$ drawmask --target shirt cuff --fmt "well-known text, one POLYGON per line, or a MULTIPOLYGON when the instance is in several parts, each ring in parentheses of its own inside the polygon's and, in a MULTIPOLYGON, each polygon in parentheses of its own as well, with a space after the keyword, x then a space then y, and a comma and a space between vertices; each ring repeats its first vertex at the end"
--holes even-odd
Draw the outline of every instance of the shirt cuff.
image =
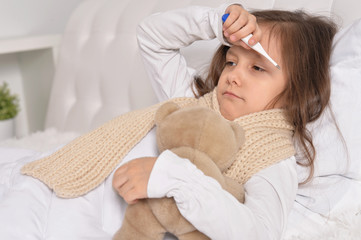
POLYGON ((198 175, 199 174, 204 174, 198 168, 187 159, 180 157, 169 150, 164 150, 159 156, 156 161, 151 173, 148 183, 147 189, 147 193, 149 198, 154 198, 171 197, 166 195, 173 190, 180 189, 184 182, 187 182, 187 176, 194 175, 196 171, 198 175))
POLYGON ((217 33, 216 35, 218 40, 224 45, 231 46, 226 39, 223 34, 223 26, 222 17, 225 13, 226 9, 233 4, 226 3, 224 4, 223 4, 215 10, 215 15, 217 26, 217 33))
POLYGON ((238 5, 244 8, 241 3, 236 2, 232 2, 234 3, 227 3, 223 4, 219 7, 216 9, 216 13, 218 25, 217 37, 221 44, 231 47, 233 45, 227 41, 223 34, 223 26, 222 17, 225 13, 227 8, 232 5, 238 5))

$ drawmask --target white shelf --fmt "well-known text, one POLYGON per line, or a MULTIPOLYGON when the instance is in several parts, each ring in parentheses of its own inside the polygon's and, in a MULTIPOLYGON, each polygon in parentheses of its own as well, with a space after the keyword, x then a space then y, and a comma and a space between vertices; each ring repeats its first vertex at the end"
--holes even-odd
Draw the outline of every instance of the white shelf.
POLYGON ((44 128, 47 107, 55 69, 55 62, 57 55, 57 50, 60 44, 61 39, 61 35, 44 35, 38 36, 18 37, 9 39, 0 39, 0 83, 4 81, 8 82, 12 91, 19 95, 20 99, 20 112, 15 120, 15 132, 17 137, 22 137, 34 132, 43 130, 44 128))
POLYGON ((60 44, 61 36, 62 35, 43 35, 45 36, 23 37, 8 39, 0 39, 0 54, 4 54, 21 52, 28 51, 43 49, 50 48, 55 48, 60 44))

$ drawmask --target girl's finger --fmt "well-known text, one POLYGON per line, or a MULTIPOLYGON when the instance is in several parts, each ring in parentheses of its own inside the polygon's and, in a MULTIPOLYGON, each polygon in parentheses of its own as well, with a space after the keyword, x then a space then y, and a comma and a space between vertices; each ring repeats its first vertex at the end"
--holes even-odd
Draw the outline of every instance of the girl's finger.
POLYGON ((138 193, 135 188, 133 188, 129 190, 123 197, 124 200, 129 204, 133 204, 137 202, 140 198, 138 195, 138 193))
POLYGON ((256 25, 256 28, 254 32, 253 33, 252 39, 251 37, 249 40, 249 44, 252 45, 253 45, 260 41, 262 37, 262 32, 258 25, 256 25))
POLYGON ((240 40, 245 37, 249 35, 249 34, 254 32, 256 28, 255 26, 248 24, 247 25, 243 27, 243 28, 236 32, 231 35, 230 38, 233 42, 240 40))
POLYGON ((119 189, 120 188, 125 184, 127 183, 129 179, 128 178, 127 176, 116 176, 118 177, 114 177, 113 180, 113 186, 115 189, 119 189))
POLYGON ((252 49, 250 48, 252 47, 250 47, 245 43, 241 40, 239 41, 239 45, 248 50, 252 49))
POLYGON ((247 22, 247 18, 240 16, 235 22, 226 29, 224 30, 229 34, 227 35, 231 35, 237 32, 241 29, 246 26, 247 22))
POLYGON ((129 204, 133 204, 137 203, 139 199, 134 199, 136 200, 133 200, 127 203, 129 204))
POLYGON ((238 19, 239 15, 233 12, 231 12, 229 13, 228 11, 229 15, 226 20, 223 24, 223 30, 226 30, 227 29, 238 19))
POLYGON ((122 197, 127 201, 126 199, 129 199, 131 190, 134 188, 133 185, 128 182, 124 184, 121 187, 117 188, 117 191, 121 197, 122 197))
POLYGON ((128 163, 122 165, 114 172, 114 176, 113 178, 115 178, 117 176, 124 174, 128 169, 128 163))
POLYGON ((116 186, 120 186, 119 182, 118 184, 119 179, 120 179, 125 176, 127 171, 128 171, 128 166, 129 165, 125 164, 121 166, 114 172, 112 183, 113 187, 116 188, 116 186))

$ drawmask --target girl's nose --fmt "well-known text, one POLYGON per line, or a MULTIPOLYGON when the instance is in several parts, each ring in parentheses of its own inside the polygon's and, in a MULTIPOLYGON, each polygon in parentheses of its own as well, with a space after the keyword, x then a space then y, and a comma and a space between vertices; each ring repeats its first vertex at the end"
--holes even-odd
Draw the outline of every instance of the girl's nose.
POLYGON ((242 81, 241 80, 241 74, 240 74, 236 71, 232 71, 229 75, 227 79, 229 84, 231 85, 240 86, 242 81))

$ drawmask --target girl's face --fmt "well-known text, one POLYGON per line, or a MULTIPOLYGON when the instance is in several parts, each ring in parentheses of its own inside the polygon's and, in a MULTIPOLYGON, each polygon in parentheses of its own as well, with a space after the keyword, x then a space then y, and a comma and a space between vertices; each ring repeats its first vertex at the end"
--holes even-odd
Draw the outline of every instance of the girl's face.
MULTIPOLYGON (((283 66, 279 44, 276 39, 269 36, 267 29, 262 28, 263 36, 260 42, 263 47, 273 60, 274 59, 280 66, 281 70, 277 68, 267 59, 253 50, 248 50, 240 46, 232 46, 228 51, 226 57, 226 64, 219 79, 217 87, 217 98, 219 103, 221 115, 229 120, 233 120, 239 117, 252 113, 265 110, 268 104, 285 89, 287 83, 285 71, 282 67, 283 66)), ((277 108, 283 107, 282 98, 273 106, 277 108)))

